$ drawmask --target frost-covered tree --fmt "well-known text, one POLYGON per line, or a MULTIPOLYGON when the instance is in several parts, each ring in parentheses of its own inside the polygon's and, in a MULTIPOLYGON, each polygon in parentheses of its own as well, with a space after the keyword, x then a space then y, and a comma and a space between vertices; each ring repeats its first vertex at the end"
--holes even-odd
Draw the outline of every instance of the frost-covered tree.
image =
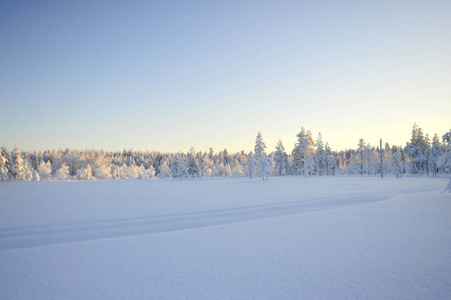
POLYGON ((92 177, 92 169, 90 165, 88 163, 87 166, 82 168, 78 170, 77 174, 77 178, 80 180, 90 180, 92 177))
POLYGON ((168 165, 168 162, 166 158, 161 162, 160 167, 160 173, 158 174, 159 178, 170 178, 171 174, 171 171, 168 165))
POLYGON ((22 159, 20 151, 16 145, 14 149, 11 154, 12 167, 10 171, 13 180, 19 180, 21 176, 24 171, 23 164, 23 159, 22 159))
POLYGON ((304 166, 307 157, 314 155, 315 150, 314 148, 315 144, 313 140, 311 132, 306 130, 302 127, 300 132, 297 135, 297 141, 294 148, 292 153, 294 161, 295 173, 299 175, 299 174, 303 174, 305 169, 304 166))
POLYGON ((24 161, 23 166, 23 170, 24 170, 21 176, 21 179, 27 181, 31 181, 33 178, 33 172, 34 170, 31 165, 28 161, 24 161))
POLYGON ((364 158, 363 164, 364 168, 363 167, 364 173, 365 173, 369 175, 372 174, 376 175, 377 174, 379 169, 380 169, 379 158, 379 150, 373 147, 368 143, 363 152, 364 152, 363 156, 364 158))
POLYGON ((341 174, 345 174, 347 170, 348 162, 347 158, 345 153, 340 154, 342 155, 338 155, 338 169, 340 173, 341 174))
POLYGON ((171 175, 172 178, 179 178, 179 164, 180 158, 178 154, 175 154, 173 157, 172 161, 170 165, 171 175))
POLYGON ((43 159, 40 164, 37 171, 38 171, 39 175, 41 180, 50 180, 51 178, 52 173, 51 169, 51 165, 50 161, 45 162, 43 159))
POLYGON ((187 170, 189 178, 190 177, 195 178, 199 177, 200 173, 198 160, 196 155, 194 147, 191 147, 190 151, 188 154, 188 170, 187 170))
POLYGON ((439 138, 437 134, 435 134, 432 141, 432 145, 430 150, 429 153, 429 162, 433 175, 437 175, 438 171, 438 162, 442 154, 441 151, 441 144, 439 138))
POLYGON ((281 140, 279 140, 276 146, 276 150, 274 154, 275 172, 278 176, 286 175, 288 162, 288 156, 281 140))
POLYGON ((395 175, 397 177, 401 177, 402 173, 402 164, 401 155, 399 151, 396 151, 393 155, 391 166, 392 167, 392 171, 395 175))
MULTIPOLYGON (((327 141, 324 148, 326 160, 325 163, 325 171, 326 175, 330 175, 331 169, 331 164, 330 166, 331 158, 330 159, 331 155, 334 161, 336 159, 334 157, 332 154, 332 151, 328 142, 327 141)), ((336 163, 334 162, 335 167, 336 169, 336 163)))
POLYGON ((33 174, 32 180, 36 181, 40 181, 40 177, 37 171, 35 170, 34 169, 33 174))
POLYGON ((178 178, 187 178, 188 176, 188 167, 184 158, 182 157, 181 156, 179 161, 178 168, 178 178))
POLYGON ((120 167, 116 165, 113 164, 111 167, 111 178, 117 180, 115 179, 120 179, 120 167))
POLYGON ((55 173, 54 179, 57 180, 68 180, 69 172, 69 168, 66 164, 62 164, 58 170, 55 173))
POLYGON ((337 168, 337 166, 334 155, 332 153, 327 156, 327 175, 335 175, 337 168))
POLYGON ((239 162, 238 160, 233 160, 231 163, 230 167, 231 169, 231 176, 236 177, 241 177, 245 175, 243 167, 239 162))
POLYGON ((262 178, 263 182, 264 180, 268 180, 269 175, 272 173, 272 167, 273 163, 271 157, 266 155, 267 154, 263 153, 259 156, 257 160, 258 168, 258 175, 262 178))
POLYGON ((7 171, 7 174, 5 180, 12 179, 13 179, 12 172, 13 168, 12 159, 10 153, 5 145, 4 144, 1 150, 2 155, 5 160, 5 167, 7 171))
MULTIPOLYGON (((442 137, 444 142, 447 143, 446 150, 446 151, 442 156, 440 160, 445 166, 445 168, 448 167, 448 171, 450 169, 451 165, 451 128, 449 132, 448 132, 442 137)), ((443 192, 449 191, 447 192, 451 193, 451 178, 450 176, 450 180, 445 189, 443 192)))
POLYGON ((315 173, 314 168, 314 161, 313 156, 308 156, 305 158, 303 170, 303 174, 306 176, 310 176, 314 174, 315 173))
POLYGON ((214 163, 211 159, 209 155, 204 155, 202 158, 202 160, 199 167, 200 167, 200 171, 201 177, 208 177, 212 176, 212 172, 214 168, 214 163))
POLYGON ((137 179, 140 178, 140 168, 142 168, 138 166, 134 163, 131 163, 130 166, 126 166, 127 178, 133 179, 137 179))
POLYGON ((440 158, 438 164, 443 168, 446 173, 450 173, 451 171, 451 129, 449 132, 442 136, 443 140, 446 145, 445 151, 440 158))
POLYGON ((316 144, 317 148, 315 153, 316 163, 316 170, 317 170, 316 174, 322 176, 325 172, 327 159, 326 161, 326 155, 323 142, 321 132, 320 134, 319 132, 318 137, 316 144))
POLYGON ((411 170, 413 174, 418 173, 422 173, 426 170, 427 164, 428 154, 427 156, 427 151, 429 147, 428 142, 428 138, 424 137, 422 129, 416 124, 413 125, 412 133, 411 142, 407 144, 404 151, 409 157, 412 164, 411 170))
POLYGON ((262 135, 261 132, 258 132, 258 134, 256 138, 254 150, 255 156, 257 158, 261 156, 263 154, 265 154, 266 145, 265 144, 263 141, 262 135))
POLYGON ((97 166, 95 169, 95 178, 98 179, 111 179, 112 176, 111 167, 109 163, 107 164, 97 164, 97 166))
POLYGON ((364 155, 364 150, 365 152, 366 147, 365 143, 363 139, 360 139, 358 144, 358 148, 357 150, 359 154, 360 172, 360 174, 363 174, 364 155))
POLYGON ((230 164, 226 164, 228 165, 225 165, 225 174, 223 174, 227 177, 231 177, 232 175, 231 165, 230 164))
POLYGON ((8 179, 8 170, 6 164, 7 163, 7 159, 3 157, 2 152, 1 150, 0 153, 0 181, 4 181, 8 179))
POLYGON ((153 166, 152 165, 147 168, 147 169, 142 165, 139 167, 137 167, 138 175, 137 179, 149 179, 154 177, 155 175, 155 170, 153 166))
POLYGON ((256 165, 254 156, 252 152, 250 152, 248 156, 247 165, 247 175, 251 178, 253 178, 256 172, 256 165))

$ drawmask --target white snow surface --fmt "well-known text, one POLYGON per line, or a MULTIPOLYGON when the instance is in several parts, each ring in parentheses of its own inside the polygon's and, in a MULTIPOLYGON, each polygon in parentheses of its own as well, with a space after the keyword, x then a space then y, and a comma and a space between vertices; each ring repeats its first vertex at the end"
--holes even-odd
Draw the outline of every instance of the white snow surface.
POLYGON ((447 184, 447 178, 409 177, 400 178, 352 177, 296 177, 286 176, 266 180, 244 178, 187 180, 81 181, 67 182, 0 182, 0 299, 451 299, 451 194, 441 192, 447 184))

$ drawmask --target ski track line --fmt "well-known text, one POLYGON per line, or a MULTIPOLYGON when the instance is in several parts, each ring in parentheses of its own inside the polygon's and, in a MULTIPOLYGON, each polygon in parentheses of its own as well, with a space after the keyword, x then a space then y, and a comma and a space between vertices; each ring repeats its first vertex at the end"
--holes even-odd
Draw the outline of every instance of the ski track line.
POLYGON ((294 201, 282 203, 234 208, 191 213, 158 216, 142 218, 67 224, 9 229, 0 230, 0 251, 49 245, 127 236, 158 233, 229 224, 304 213, 370 203, 389 199, 393 195, 387 194, 370 195, 367 193, 357 193, 336 197, 332 197, 300 201, 294 201))

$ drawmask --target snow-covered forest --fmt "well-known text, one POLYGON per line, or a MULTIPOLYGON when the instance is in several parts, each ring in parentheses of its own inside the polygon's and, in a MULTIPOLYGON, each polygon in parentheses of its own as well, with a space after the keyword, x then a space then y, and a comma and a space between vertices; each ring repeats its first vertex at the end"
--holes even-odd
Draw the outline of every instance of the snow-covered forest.
POLYGON ((428 134, 424 134, 422 129, 414 124, 410 141, 403 146, 385 144, 381 150, 379 145, 371 145, 363 139, 357 140, 356 147, 341 151, 334 151, 322 138, 321 133, 315 138, 310 131, 303 128, 297 135, 297 141, 290 153, 280 140, 273 150, 266 147, 261 132, 257 134, 254 152, 230 153, 225 149, 216 153, 212 148, 207 152, 196 151, 193 147, 186 153, 163 153, 156 151, 143 151, 124 150, 120 152, 110 152, 102 150, 54 150, 27 152, 22 151, 16 146, 11 152, 3 145, 0 154, 0 180, 24 180, 28 181, 57 180, 125 179, 166 178, 186 178, 259 176, 264 180, 271 176, 297 175, 315 176, 352 175, 358 174, 368 175, 391 174, 398 177, 404 174, 426 174, 432 176, 451 172, 451 130, 440 138, 436 133, 431 139, 428 134))

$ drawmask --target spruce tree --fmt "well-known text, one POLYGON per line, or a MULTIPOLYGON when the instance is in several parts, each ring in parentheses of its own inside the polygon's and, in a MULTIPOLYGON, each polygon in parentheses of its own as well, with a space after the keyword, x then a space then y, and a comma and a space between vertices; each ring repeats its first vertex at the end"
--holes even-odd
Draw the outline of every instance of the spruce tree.
POLYGON ((293 150, 292 155, 293 155, 295 171, 297 175, 303 174, 305 169, 304 165, 307 158, 314 155, 315 150, 314 149, 315 144, 313 140, 311 132, 309 130, 307 131, 302 127, 300 132, 297 135, 297 141, 293 150))
POLYGON ((24 171, 23 164, 23 159, 22 159, 20 151, 16 145, 11 155, 12 165, 11 173, 13 181, 14 180, 19 180, 21 176, 24 171))
POLYGON ((188 155, 188 173, 189 177, 195 178, 199 177, 199 164, 196 155, 195 150, 192 146, 188 155))
POLYGON ((255 174, 256 171, 256 167, 255 160, 254 156, 252 152, 250 152, 248 156, 247 167, 247 175, 251 178, 253 178, 255 174))
POLYGON ((5 160, 5 167, 7 171, 7 174, 5 180, 13 179, 12 173, 13 169, 13 165, 11 155, 6 146, 4 144, 1 150, 2 155, 5 160))
POLYGON ((172 161, 170 166, 171 174, 172 178, 179 178, 179 164, 180 158, 178 154, 175 154, 172 161))
POLYGON ((4 181, 8 179, 8 170, 6 165, 7 159, 3 157, 2 152, 1 150, 0 152, 0 181, 4 181))
POLYGON ((317 175, 323 176, 321 175, 323 175, 326 168, 326 154, 324 148, 324 146, 321 133, 320 134, 319 132, 318 137, 316 144, 317 148, 315 154, 317 175))
POLYGON ((159 167, 160 173, 158 174, 159 178, 169 178, 171 175, 171 171, 168 165, 167 159, 165 158, 164 158, 159 167))
POLYGON ((401 155, 399 151, 397 151, 393 154, 392 163, 392 170, 396 177, 401 177, 402 171, 402 164, 401 155))
POLYGON ((258 174, 262 179, 263 181, 268 180, 269 176, 271 173, 272 169, 272 165, 273 163, 271 157, 266 155, 265 153, 262 153, 258 159, 258 174))
POLYGON ((178 168, 178 176, 180 179, 189 177, 188 176, 188 167, 184 158, 182 157, 181 156, 179 161, 178 168))
POLYGON ((275 171, 278 176, 285 175, 286 175, 288 161, 288 156, 281 140, 280 139, 278 143, 276 146, 276 150, 274 154, 274 159, 276 171, 275 171))
POLYGON ((363 139, 360 139, 358 144, 358 148, 357 150, 359 154, 360 162, 360 173, 362 176, 363 172, 363 168, 364 156, 364 151, 366 147, 365 143, 363 139))
POLYGON ((432 141, 432 145, 429 154, 429 163, 430 163, 433 175, 437 175, 438 163, 439 159, 441 155, 441 144, 439 138, 437 134, 435 134, 432 141))
POLYGON ((257 159, 263 154, 265 154, 266 145, 265 144, 263 141, 262 135, 261 132, 259 132, 256 138, 255 146, 254 150, 255 156, 257 159))

